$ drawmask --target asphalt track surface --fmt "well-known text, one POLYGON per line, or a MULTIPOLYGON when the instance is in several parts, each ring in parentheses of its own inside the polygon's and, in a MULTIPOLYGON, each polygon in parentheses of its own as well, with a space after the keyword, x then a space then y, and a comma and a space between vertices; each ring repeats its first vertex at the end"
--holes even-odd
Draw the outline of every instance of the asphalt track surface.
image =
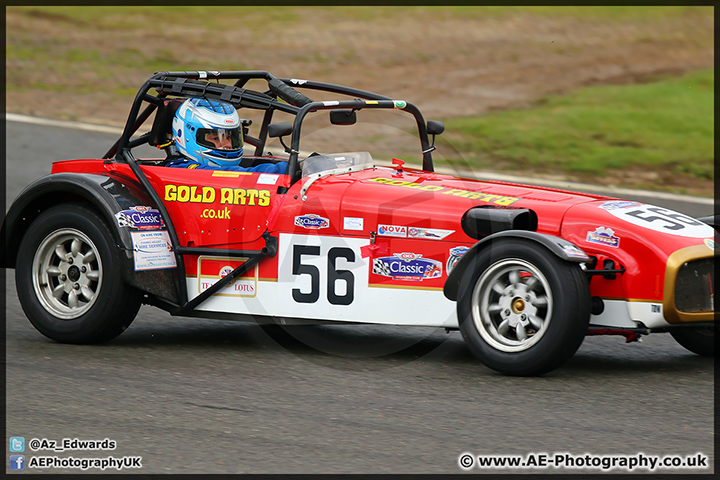
MULTIPOLYGON (((88 458, 142 456, 142 469, 122 473, 206 474, 211 473, 466 473, 458 464, 459 455, 515 455, 568 453, 574 455, 707 455, 710 467, 690 470, 658 470, 654 473, 714 473, 714 360, 697 356, 681 348, 668 334, 649 335, 640 343, 625 344, 623 337, 588 337, 573 358, 563 367, 540 378, 515 378, 498 375, 475 360, 457 333, 434 329, 361 326, 298 327, 289 335, 248 323, 174 317, 152 307, 143 307, 133 325, 116 340, 97 346, 61 345, 45 338, 28 323, 16 298, 13 269, 6 274, 6 437, 24 436, 26 461, 35 456, 88 458), (118 446, 112 451, 30 451, 29 442, 33 439, 115 440, 118 446)), ((116 135, 7 122, 7 205, 32 180, 49 173, 52 160, 101 156, 116 139, 116 135)), ((696 216, 712 214, 712 204, 635 197, 696 216)), ((581 473, 603 473, 597 469, 473 469, 470 473, 581 473)), ((31 469, 37 473, 80 473, 79 469, 31 469)))

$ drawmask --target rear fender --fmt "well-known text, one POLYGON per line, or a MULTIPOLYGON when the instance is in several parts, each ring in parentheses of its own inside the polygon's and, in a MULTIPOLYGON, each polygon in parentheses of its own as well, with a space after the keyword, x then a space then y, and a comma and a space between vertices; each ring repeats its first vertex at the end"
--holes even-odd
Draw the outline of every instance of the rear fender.
POLYGON ((141 190, 138 184, 127 178, 90 174, 68 173, 57 173, 40 178, 24 189, 14 201, 5 218, 0 233, 0 241, 4 243, 4 254, 0 259, 4 268, 15 268, 15 262, 20 243, 30 224, 45 210, 59 204, 71 202, 79 202, 96 211, 105 221, 110 230, 116 245, 123 278, 126 283, 147 293, 154 294, 174 303, 178 303, 176 282, 177 276, 175 270, 156 270, 136 272, 134 268, 132 238, 128 227, 120 227, 115 214, 134 206, 146 206, 157 208, 141 190))
POLYGON ((574 244, 558 237, 525 230, 505 230, 486 237, 476 243, 462 256, 449 275, 444 287, 444 295, 452 301, 456 301, 458 293, 460 280, 467 268, 472 268, 475 259, 480 252, 487 248, 491 248, 494 242, 501 241, 505 238, 523 238, 535 242, 540 246, 565 261, 577 263, 590 262, 589 256, 574 244))

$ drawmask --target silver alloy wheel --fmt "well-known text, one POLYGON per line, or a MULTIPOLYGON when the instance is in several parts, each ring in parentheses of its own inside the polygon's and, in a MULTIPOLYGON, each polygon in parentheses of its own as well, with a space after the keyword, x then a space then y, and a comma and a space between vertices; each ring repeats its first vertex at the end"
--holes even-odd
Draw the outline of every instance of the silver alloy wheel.
POLYGON ((552 293, 546 278, 535 266, 524 260, 516 258, 507 258, 499 261, 490 266, 479 278, 473 291, 472 302, 472 314, 474 323, 483 340, 497 350, 512 353, 526 350, 538 342, 545 333, 551 320, 552 304, 552 293))
POLYGON ((97 300, 97 295, 101 288, 103 275, 99 251, 87 235, 78 230, 70 228, 63 228, 50 233, 39 246, 33 259, 32 274, 33 287, 37 297, 45 309, 55 317, 67 320, 75 319, 87 312, 97 300))

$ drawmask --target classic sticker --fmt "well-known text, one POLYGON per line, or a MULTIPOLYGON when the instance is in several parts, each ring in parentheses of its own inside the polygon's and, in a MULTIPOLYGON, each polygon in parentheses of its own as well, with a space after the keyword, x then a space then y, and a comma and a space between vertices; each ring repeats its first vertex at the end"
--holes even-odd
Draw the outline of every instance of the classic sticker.
POLYGON ((300 216, 296 216, 294 219, 294 225, 301 227, 308 229, 320 229, 329 227, 329 219, 320 216, 315 214, 307 214, 300 216))
POLYGON ((119 226, 133 228, 140 230, 151 230, 164 228, 165 224, 158 210, 147 206, 135 206, 114 214, 119 226))
POLYGON ((451 230, 429 229, 425 228, 410 227, 408 230, 408 237, 413 238, 420 238, 440 240, 455 232, 451 230))
POLYGON ((466 246, 460 246, 449 249, 449 257, 446 266, 446 270, 448 275, 449 275, 457 263, 460 259, 470 248, 466 246))
POLYGON ((594 232, 587 232, 586 241, 590 243, 595 243, 617 248, 620 242, 620 238, 614 235, 614 231, 610 228, 602 227, 597 227, 594 232))
POLYGON ((373 259, 372 273, 378 275, 392 278, 393 280, 408 281, 419 281, 441 277, 442 275, 442 263, 435 260, 422 258, 422 254, 417 254, 409 252, 394 253, 393 256, 383 257, 373 259))
POLYGON ((607 210, 609 214, 634 225, 655 231, 678 236, 693 238, 713 237, 715 233, 714 229, 710 225, 686 215, 664 208, 646 204, 639 204, 625 208, 614 208, 607 210))
POLYGON ((407 232, 408 228, 406 226, 388 225, 380 224, 382 225, 378 225, 378 235, 381 236, 404 237, 403 238, 407 237, 407 232))
POLYGON ((177 267, 175 256, 172 250, 171 242, 167 230, 160 231, 130 232, 132 240, 134 265, 135 271, 151 270, 173 268, 177 267))

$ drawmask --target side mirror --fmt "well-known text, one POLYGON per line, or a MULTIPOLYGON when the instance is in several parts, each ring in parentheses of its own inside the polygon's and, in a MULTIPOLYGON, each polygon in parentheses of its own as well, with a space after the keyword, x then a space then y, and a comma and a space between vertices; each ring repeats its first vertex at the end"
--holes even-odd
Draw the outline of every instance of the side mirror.
POLYGON ((434 135, 439 135, 443 133, 445 128, 444 124, 442 122, 438 121, 428 121, 427 124, 427 130, 429 134, 434 135))
POLYGON ((355 110, 341 109, 330 110, 330 120, 331 124, 336 125, 354 125, 357 121, 356 114, 355 110))
POLYGON ((268 136, 272 138, 276 138, 288 135, 292 133, 292 124, 289 122, 282 122, 278 123, 272 124, 268 126, 268 136))

